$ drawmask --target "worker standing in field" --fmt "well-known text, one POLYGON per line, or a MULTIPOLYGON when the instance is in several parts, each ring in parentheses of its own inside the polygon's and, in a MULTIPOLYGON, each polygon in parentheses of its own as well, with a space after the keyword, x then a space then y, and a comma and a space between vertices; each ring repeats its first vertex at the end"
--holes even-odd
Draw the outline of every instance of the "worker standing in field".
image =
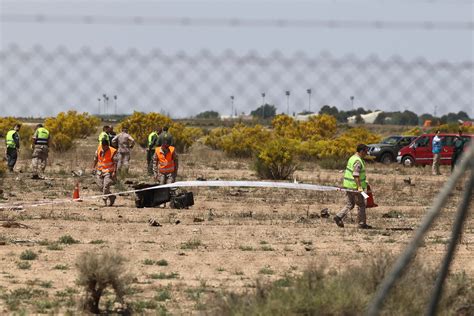
POLYGON ((110 146, 116 149, 117 149, 116 144, 115 146, 112 142, 113 139, 117 134, 114 130, 113 126, 110 126, 108 131, 107 132, 109 138, 110 144, 110 146))
POLYGON ((159 181, 159 185, 171 183, 174 183, 176 179, 178 168, 178 157, 175 150, 175 146, 170 146, 165 139, 163 144, 155 149, 155 153, 153 163, 153 169, 155 180, 159 181))
POLYGON ((164 126, 163 129, 162 133, 160 133, 158 140, 158 146, 160 146, 164 143, 166 142, 169 146, 175 146, 173 137, 169 132, 169 128, 168 126, 164 126))
POLYGON ((46 167, 48 155, 49 153, 50 135, 49 131, 41 124, 37 124, 36 129, 33 136, 33 142, 32 146, 33 150, 32 159, 32 164, 33 174, 32 179, 44 179, 43 175, 46 167))
POLYGON ((155 150, 158 145, 158 140, 160 133, 161 135, 162 130, 160 126, 157 126, 156 129, 149 134, 147 140, 147 171, 150 176, 153 175, 153 163, 154 159, 153 158, 155 154, 155 150))
POLYGON ((104 124, 102 132, 99 134, 98 141, 99 145, 101 144, 103 140, 106 140, 110 147, 110 138, 109 134, 110 130, 110 126, 104 124))
POLYGON ((364 144, 359 144, 357 147, 357 152, 349 158, 344 174, 343 187, 352 191, 346 191, 346 206, 333 218, 338 227, 344 227, 343 219, 344 219, 350 210, 357 206, 358 214, 358 227, 362 229, 371 229, 372 227, 366 224, 366 209, 365 200, 361 193, 367 189, 366 172, 365 163, 363 158, 367 155, 368 147, 364 144))
POLYGON ((135 144, 135 141, 132 136, 128 134, 128 127, 123 127, 121 132, 115 136, 112 140, 112 147, 117 148, 118 152, 118 156, 117 171, 120 172, 128 173, 129 169, 130 153, 135 144))
POLYGON ((454 145, 452 158, 451 165, 451 171, 452 173, 458 160, 462 154, 464 149, 465 144, 467 140, 468 139, 463 138, 462 134, 462 130, 460 129, 457 136, 455 137, 454 141, 454 145))
MULTIPOLYGON (((101 189, 103 194, 106 195, 111 194, 110 187, 115 183, 117 166, 117 160, 116 149, 110 147, 108 141, 104 138, 95 153, 93 166, 94 172, 95 170, 96 183, 101 189)), ((105 206, 112 206, 117 198, 114 194, 109 196, 104 196, 103 199, 105 206)))
POLYGON ((21 127, 21 125, 20 124, 16 124, 12 130, 8 131, 5 138, 6 146, 6 155, 8 168, 10 172, 14 172, 14 167, 17 161, 18 154, 20 149, 20 138, 19 133, 18 133, 21 127))
POLYGON ((434 138, 433 136, 432 145, 433 160, 432 167, 432 174, 435 175, 441 175, 440 170, 440 158, 442 146, 442 139, 439 135, 440 131, 436 130, 434 138))

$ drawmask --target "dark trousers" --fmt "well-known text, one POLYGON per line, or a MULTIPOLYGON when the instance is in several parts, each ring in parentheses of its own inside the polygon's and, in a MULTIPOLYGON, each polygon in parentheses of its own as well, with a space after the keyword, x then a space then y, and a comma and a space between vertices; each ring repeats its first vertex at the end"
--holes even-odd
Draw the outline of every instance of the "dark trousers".
POLYGON ((147 150, 147 169, 148 175, 153 175, 153 157, 155 153, 154 150, 147 150))
POLYGON ((17 153, 17 149, 15 148, 7 148, 6 157, 7 155, 7 164, 10 171, 13 171, 13 169, 16 163, 18 155, 17 153))
POLYGON ((463 152, 454 152, 452 156, 451 167, 451 171, 453 171, 458 159, 459 159, 462 153, 463 152))

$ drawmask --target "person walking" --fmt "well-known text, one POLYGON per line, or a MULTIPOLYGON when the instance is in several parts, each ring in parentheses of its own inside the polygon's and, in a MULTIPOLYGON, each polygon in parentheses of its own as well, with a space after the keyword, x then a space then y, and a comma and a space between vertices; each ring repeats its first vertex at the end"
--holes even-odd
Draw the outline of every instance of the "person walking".
POLYGON ((107 141, 110 147, 110 139, 111 141, 109 134, 110 130, 110 126, 104 124, 102 132, 99 134, 98 141, 99 145, 101 145, 101 144, 104 139, 107 140, 107 141))
POLYGON ((170 146, 175 146, 173 137, 169 132, 169 127, 164 125, 162 133, 160 133, 158 140, 158 146, 160 146, 165 143, 166 143, 170 146))
POLYGON ((156 148, 153 163, 153 169, 155 180, 159 182, 160 185, 165 184, 174 183, 176 179, 178 168, 178 157, 175 150, 175 147, 167 144, 165 141, 161 146, 156 148))
POLYGON ((95 153, 93 166, 92 167, 95 174, 96 180, 96 184, 102 189, 102 194, 107 195, 102 198, 104 202, 105 206, 113 206, 116 199, 116 195, 109 195, 111 192, 110 187, 115 183, 117 166, 117 160, 116 149, 110 147, 108 141, 104 138, 95 153), (109 201, 109 204, 106 202, 109 201))
POLYGON ((120 172, 128 173, 129 169, 130 153, 135 144, 135 141, 132 136, 128 134, 128 127, 123 127, 121 132, 115 136, 112 140, 112 147, 118 149, 118 156, 117 171, 120 172))
POLYGON ((158 145, 158 140, 159 136, 162 131, 161 127, 157 126, 156 129, 149 134, 147 140, 148 141, 147 148, 147 169, 148 175, 152 176, 154 174, 153 171, 153 163, 154 159, 153 158, 155 154, 155 150, 158 145))
POLYGON ((349 158, 344 174, 343 187, 352 191, 346 191, 346 206, 333 218, 338 227, 344 227, 343 219, 344 219, 350 210, 357 206, 358 214, 358 227, 362 229, 371 229, 372 227, 366 223, 366 206, 364 197, 362 196, 362 192, 367 189, 366 171, 364 159, 363 158, 367 155, 368 149, 367 145, 363 144, 359 144, 354 155, 349 158))
POLYGON ((32 166, 33 172, 32 179, 44 179, 43 175, 46 167, 48 155, 49 153, 50 135, 49 131, 41 124, 37 124, 36 129, 33 136, 33 142, 32 146, 33 150, 32 159, 32 166))
POLYGON ((439 135, 440 131, 436 129, 435 136, 433 137, 432 144, 433 161, 432 166, 432 174, 435 175, 441 175, 440 170, 440 165, 439 167, 440 162, 440 158, 442 146, 442 139, 439 135))
POLYGON ((21 127, 21 125, 20 124, 16 124, 12 130, 8 131, 5 138, 6 146, 6 156, 8 168, 10 172, 14 172, 14 167, 17 161, 18 154, 20 149, 20 140, 19 131, 21 127))
POLYGON ((464 146, 467 140, 462 135, 462 130, 458 130, 458 134, 454 140, 454 145, 452 158, 451 163, 451 171, 452 173, 458 160, 462 154, 464 149, 464 146))

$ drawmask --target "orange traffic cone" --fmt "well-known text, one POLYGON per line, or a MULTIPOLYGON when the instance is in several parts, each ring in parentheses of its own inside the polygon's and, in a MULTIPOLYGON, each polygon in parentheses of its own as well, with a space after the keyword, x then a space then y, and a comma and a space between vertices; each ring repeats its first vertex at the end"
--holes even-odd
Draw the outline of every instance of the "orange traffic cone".
POLYGON ((373 193, 372 193, 370 185, 367 185, 367 192, 368 198, 366 200, 366 208, 371 208, 379 206, 374 202, 373 193))
POLYGON ((79 190, 79 182, 76 182, 76 183, 73 193, 73 200, 79 202, 83 201, 80 199, 79 190))

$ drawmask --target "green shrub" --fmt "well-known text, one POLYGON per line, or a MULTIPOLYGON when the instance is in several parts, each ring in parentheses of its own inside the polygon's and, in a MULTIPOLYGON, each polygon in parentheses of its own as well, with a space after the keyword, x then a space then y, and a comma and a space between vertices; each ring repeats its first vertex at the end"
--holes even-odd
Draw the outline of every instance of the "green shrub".
POLYGON ((23 270, 27 270, 31 268, 31 264, 27 261, 21 261, 17 263, 18 268, 23 270))
POLYGON ((117 301, 122 302, 124 296, 127 291, 132 280, 131 276, 126 273, 125 262, 125 257, 110 250, 102 252, 84 252, 78 257, 76 265, 79 274, 77 284, 84 287, 86 294, 84 305, 85 309, 92 313, 100 314, 99 306, 100 300, 104 292, 108 288, 112 288, 115 293, 117 301))
POLYGON ((34 251, 30 250, 24 250, 20 255, 20 259, 23 260, 34 260, 39 256, 34 251))
POLYGON ((76 244, 81 242, 77 240, 72 237, 73 236, 67 235, 63 235, 65 236, 61 236, 58 241, 62 244, 76 244))
MULTIPOLYGON (((263 284, 257 281, 255 291, 240 294, 228 293, 214 298, 208 303, 209 309, 215 310, 218 315, 327 315, 362 315, 381 281, 390 269, 395 259, 392 255, 381 254, 357 266, 352 266, 343 272, 327 271, 327 265, 314 266, 308 269, 300 276, 290 277, 268 284, 263 284)), ((437 275, 436 270, 425 266, 423 262, 419 261, 412 264, 386 300, 381 315, 420 315, 424 313, 437 275)), ((465 273, 450 274, 442 298, 439 303, 439 315, 462 314, 461 309, 471 315, 473 310, 472 303, 474 299, 474 282, 465 273)), ((259 272, 268 274, 267 266, 259 272)))

